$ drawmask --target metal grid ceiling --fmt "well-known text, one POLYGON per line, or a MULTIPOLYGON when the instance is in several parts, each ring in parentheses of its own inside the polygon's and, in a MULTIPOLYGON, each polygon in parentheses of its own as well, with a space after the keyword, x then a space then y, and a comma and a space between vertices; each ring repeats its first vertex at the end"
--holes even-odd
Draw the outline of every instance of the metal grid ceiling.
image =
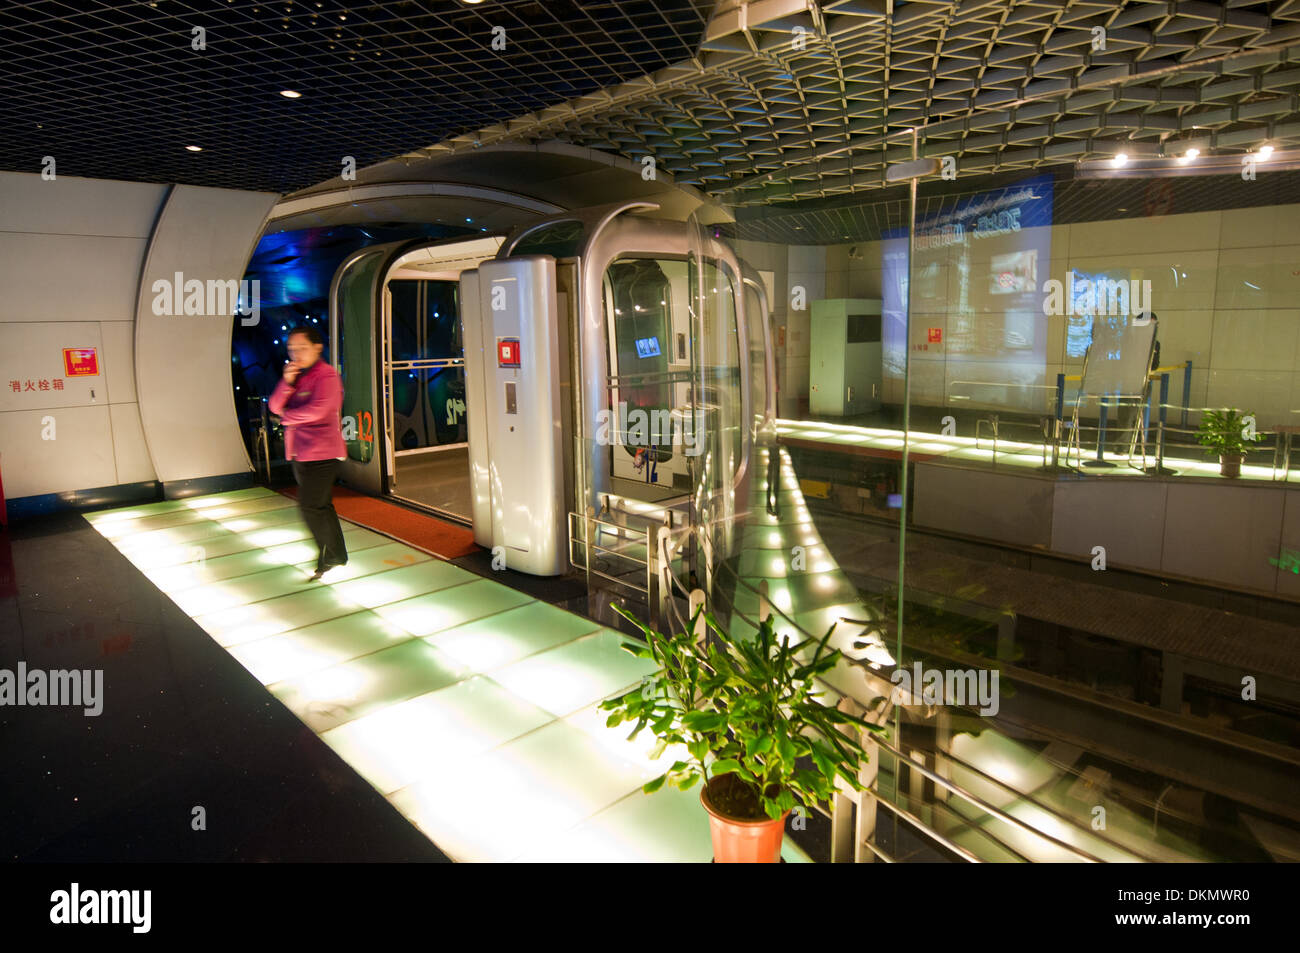
MULTIPOLYGON (((709 31, 697 56, 635 81, 420 150, 424 156, 473 148, 476 143, 557 140, 656 160, 656 166, 736 207, 820 198, 884 186, 884 164, 910 157, 909 127, 924 126, 921 156, 957 156, 959 175, 1050 165, 1124 151, 1135 156, 1173 155, 1194 146, 1204 154, 1244 152, 1267 140, 1279 146, 1300 142, 1300 0, 1124 0, 1109 3, 1073 0, 898 0, 887 15, 883 0, 784 0, 796 13, 742 30, 709 31), (1094 26, 1105 29, 1105 51, 1094 50, 1094 26)), ((719 12, 744 4, 722 0, 719 12)))
POLYGON ((58 174, 291 192, 341 174, 343 156, 354 156, 359 168, 447 136, 580 96, 693 55, 712 4, 706 0, 492 0, 472 6, 456 0, 343 3, 336 0, 161 0, 153 2, 92 2, 88 0, 0 2, 0 169, 40 173, 44 156, 54 156, 58 174), (492 27, 505 27, 506 51, 491 50, 492 27), (206 30, 206 50, 192 50, 195 26, 206 30), (278 95, 281 89, 298 90, 303 97, 294 101, 278 95))

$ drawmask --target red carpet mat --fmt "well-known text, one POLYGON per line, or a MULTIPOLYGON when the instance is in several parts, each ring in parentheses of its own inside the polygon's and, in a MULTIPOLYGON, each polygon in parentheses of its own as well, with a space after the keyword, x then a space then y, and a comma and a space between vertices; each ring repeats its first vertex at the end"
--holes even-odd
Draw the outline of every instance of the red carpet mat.
MULTIPOLYGON (((471 530, 341 486, 335 486, 333 496, 334 507, 340 517, 395 538, 419 549, 450 560, 479 551, 471 530)), ((280 490, 284 495, 297 499, 297 486, 280 490)))

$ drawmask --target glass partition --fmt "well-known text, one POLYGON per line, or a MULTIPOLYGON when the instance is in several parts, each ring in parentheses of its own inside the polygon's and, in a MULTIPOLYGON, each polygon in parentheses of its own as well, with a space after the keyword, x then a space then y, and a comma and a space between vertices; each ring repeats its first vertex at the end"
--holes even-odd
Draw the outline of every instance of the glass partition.
MULTIPOLYGON (((767 475, 769 510, 750 509, 733 600, 739 615, 757 617, 764 583, 771 608, 795 637, 820 636, 833 621, 865 674, 836 684, 863 706, 887 697, 891 749, 881 750, 879 785, 889 829, 878 833, 893 851, 924 826, 934 859, 1072 859, 1071 848, 1098 859, 1283 860, 1300 822, 1285 779, 1300 768, 1300 674, 1290 650, 1300 619, 1300 489, 1292 450, 1300 419, 1300 275, 1300 162, 1259 142, 1202 158, 1188 145, 1117 142, 1111 153, 1021 172, 981 172, 981 155, 953 153, 957 176, 931 175, 890 187, 863 189, 806 206, 744 206, 728 236, 746 263, 771 277, 778 436, 767 475), (927 771, 979 795, 977 806, 946 793, 927 771)), ((917 154, 940 160, 944 142, 920 130, 917 154)), ((889 143, 891 163, 911 159, 910 136, 889 143)))

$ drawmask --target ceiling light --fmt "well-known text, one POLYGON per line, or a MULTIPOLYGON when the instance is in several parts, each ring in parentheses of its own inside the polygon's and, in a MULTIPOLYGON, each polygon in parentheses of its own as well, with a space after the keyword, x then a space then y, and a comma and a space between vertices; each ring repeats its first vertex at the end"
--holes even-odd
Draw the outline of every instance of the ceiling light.
POLYGON ((292 90, 280 90, 280 95, 286 98, 293 99, 301 98, 302 93, 292 90))
POLYGON ((202 151, 202 147, 194 145, 189 145, 185 147, 188 151, 194 152, 198 152, 202 151))
POLYGON ((1274 147, 1270 145, 1263 145, 1259 151, 1260 157, 1264 159, 1268 159, 1274 150, 1274 147))
POLYGON ((1127 162, 1128 158, 1127 154, 1124 152, 1119 152, 1112 159, 1113 166, 1122 166, 1127 162))
POLYGON ((1194 159, 1200 154, 1199 149, 1195 148, 1190 148, 1184 154, 1186 158, 1190 159, 1194 159))

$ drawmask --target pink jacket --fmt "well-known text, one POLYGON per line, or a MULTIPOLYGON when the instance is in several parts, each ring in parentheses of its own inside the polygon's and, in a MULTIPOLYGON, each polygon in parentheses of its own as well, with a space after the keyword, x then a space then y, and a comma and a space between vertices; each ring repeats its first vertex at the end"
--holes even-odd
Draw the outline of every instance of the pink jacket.
POLYGON ((269 412, 280 417, 285 427, 285 451, 287 459, 308 462, 346 457, 346 448, 342 437, 340 417, 343 395, 341 379, 333 367, 320 358, 311 367, 300 373, 294 385, 290 385, 281 378, 268 401, 269 412))

